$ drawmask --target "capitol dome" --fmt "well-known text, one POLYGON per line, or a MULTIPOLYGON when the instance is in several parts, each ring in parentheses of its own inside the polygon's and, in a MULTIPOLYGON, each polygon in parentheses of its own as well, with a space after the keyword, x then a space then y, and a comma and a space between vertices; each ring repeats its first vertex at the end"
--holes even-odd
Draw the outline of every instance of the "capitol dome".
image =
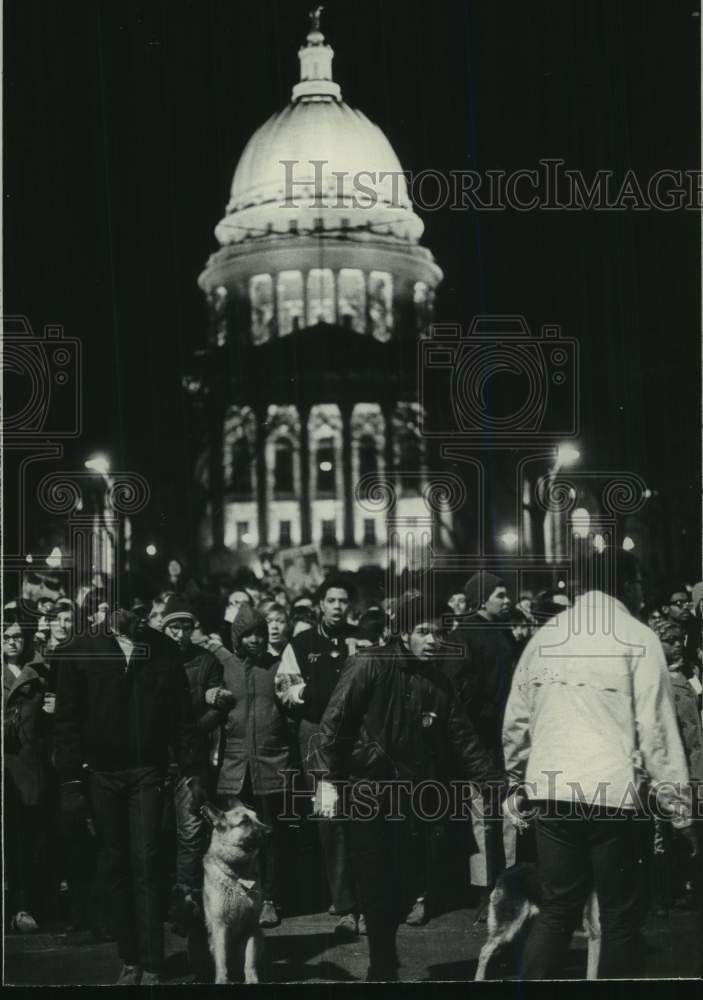
POLYGON ((384 133, 361 112, 343 103, 340 87, 332 78, 333 51, 317 27, 313 27, 299 51, 301 79, 293 88, 291 104, 267 120, 249 140, 235 171, 225 216, 215 229, 218 241, 223 245, 274 233, 339 232, 350 234, 360 230, 417 244, 424 229, 423 223, 413 210, 399 160, 384 133))

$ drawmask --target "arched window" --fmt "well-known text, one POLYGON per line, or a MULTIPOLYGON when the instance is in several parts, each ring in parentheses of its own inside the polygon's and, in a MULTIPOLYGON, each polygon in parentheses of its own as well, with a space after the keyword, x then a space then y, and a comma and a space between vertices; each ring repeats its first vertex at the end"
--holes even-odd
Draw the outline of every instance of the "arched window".
POLYGON ((339 323, 344 327, 363 334, 366 330, 366 294, 364 274, 361 270, 344 268, 339 271, 338 288, 339 323))
POLYGON ((293 458, 293 443, 288 437, 279 437, 275 443, 274 468, 274 490, 276 498, 288 496, 294 492, 293 458))
POLYGON ((377 446, 376 441, 371 434, 363 434, 359 441, 359 476, 362 477, 366 475, 376 474, 378 470, 378 463, 377 446))
POLYGON ((334 277, 332 270, 312 268, 308 274, 307 287, 307 322, 309 326, 322 322, 335 323, 334 277))
POLYGON ((253 492, 252 471, 252 466, 254 458, 250 444, 246 436, 241 436, 234 441, 231 450, 231 469, 230 488, 233 492, 242 497, 250 498, 253 492))
POLYGON ((382 342, 387 342, 391 336, 393 321, 392 301, 393 303, 392 278, 389 272, 371 271, 369 275, 368 296, 368 308, 371 333, 374 338, 382 342))
POLYGON ((277 287, 278 313, 278 330, 279 336, 284 336, 302 327, 304 311, 303 302, 303 279, 301 271, 283 271, 278 274, 277 287))
POLYGON ((319 438, 317 449, 317 477, 316 492, 318 496, 335 496, 335 443, 332 437, 319 438))
POLYGON ((251 314, 251 335, 253 344, 260 344, 270 340, 272 333, 274 311, 273 290, 273 281, 270 274, 259 274, 251 277, 249 283, 249 295, 251 314))

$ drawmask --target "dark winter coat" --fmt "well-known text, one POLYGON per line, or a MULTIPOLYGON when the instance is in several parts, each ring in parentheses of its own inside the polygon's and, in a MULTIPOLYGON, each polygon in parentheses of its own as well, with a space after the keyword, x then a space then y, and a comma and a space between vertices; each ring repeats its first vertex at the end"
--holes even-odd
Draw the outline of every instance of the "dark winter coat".
POLYGON ((172 640, 152 629, 146 629, 135 638, 142 651, 135 648, 128 663, 114 635, 108 632, 78 637, 63 650, 58 662, 58 685, 54 720, 55 766, 63 780, 80 778, 84 762, 90 769, 110 771, 150 766, 166 766, 172 756, 185 774, 200 773, 204 764, 197 744, 189 685, 178 648, 172 640))
POLYGON ((7 666, 3 664, 3 731, 4 765, 6 780, 12 780, 24 805, 31 806, 39 803, 46 786, 47 772, 46 743, 46 716, 42 709, 46 685, 45 679, 27 663, 16 678, 7 666))
POLYGON ((457 757, 463 778, 479 783, 494 782, 501 785, 503 777, 481 745, 472 724, 459 705, 452 684, 432 665, 413 658, 397 640, 385 647, 370 647, 349 659, 322 718, 316 755, 318 766, 328 771, 331 779, 368 779, 372 781, 442 779, 456 772, 453 758, 457 757))
POLYGON ((280 772, 290 767, 289 739, 286 715, 275 693, 275 679, 279 660, 265 652, 259 662, 243 659, 221 647, 215 654, 222 664, 224 685, 237 699, 217 737, 215 757, 217 764, 217 778, 216 789, 218 795, 236 795, 241 791, 248 769, 254 794, 267 794, 283 790, 284 779, 280 772))

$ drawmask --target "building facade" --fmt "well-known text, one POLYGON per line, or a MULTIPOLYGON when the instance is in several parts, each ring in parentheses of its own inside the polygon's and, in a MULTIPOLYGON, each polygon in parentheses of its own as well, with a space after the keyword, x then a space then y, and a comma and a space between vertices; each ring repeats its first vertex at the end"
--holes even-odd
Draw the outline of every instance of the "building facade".
POLYGON ((236 167, 226 212, 214 231, 221 247, 211 256, 198 281, 208 303, 210 322, 206 375, 208 442, 196 472, 208 500, 199 538, 203 552, 231 552, 312 544, 334 551, 340 568, 386 563, 386 506, 368 501, 378 480, 393 485, 396 512, 408 521, 427 519, 426 489, 431 457, 420 431, 416 365, 417 343, 432 322, 435 292, 443 276, 430 251, 419 244, 424 226, 410 202, 401 165, 383 132, 361 113, 346 104, 332 75, 333 52, 319 29, 319 15, 311 15, 311 30, 299 51, 300 77, 288 105, 265 122, 249 140, 236 167))

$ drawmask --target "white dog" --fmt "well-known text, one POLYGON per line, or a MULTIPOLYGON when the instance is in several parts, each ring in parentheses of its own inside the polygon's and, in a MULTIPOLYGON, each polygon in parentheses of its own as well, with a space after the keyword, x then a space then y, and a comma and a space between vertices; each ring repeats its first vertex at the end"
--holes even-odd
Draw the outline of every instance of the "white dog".
MULTIPOLYGON (((522 930, 527 928, 539 911, 542 893, 538 870, 534 864, 522 863, 506 869, 499 877, 490 898, 487 919, 488 937, 480 952, 475 981, 485 980, 488 964, 493 955, 509 943, 515 940, 522 930)), ((593 891, 589 896, 584 907, 583 922, 588 941, 587 979, 593 980, 598 978, 601 936, 598 901, 593 891)))
POLYGON ((239 803, 225 813, 208 803, 202 807, 202 813, 212 825, 212 835, 210 845, 204 859, 203 905, 210 950, 215 966, 215 984, 226 984, 232 981, 229 977, 235 965, 239 971, 244 963, 244 983, 258 983, 263 953, 263 936, 258 923, 262 902, 258 880, 257 861, 262 837, 269 831, 252 810, 239 803))

